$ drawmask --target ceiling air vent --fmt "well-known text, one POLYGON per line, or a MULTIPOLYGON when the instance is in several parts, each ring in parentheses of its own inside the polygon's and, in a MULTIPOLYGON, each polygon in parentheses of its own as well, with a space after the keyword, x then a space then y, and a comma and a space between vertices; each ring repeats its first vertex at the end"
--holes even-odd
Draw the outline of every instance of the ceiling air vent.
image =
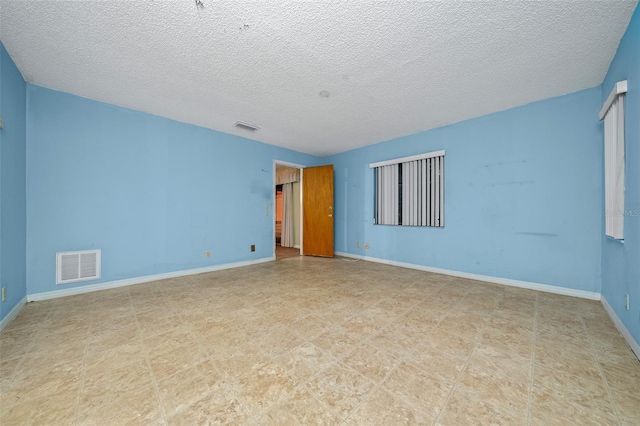
POLYGON ((101 250, 90 250, 88 251, 65 252, 56 254, 56 284, 63 284, 81 281, 99 279, 101 272, 101 250))
POLYGON ((238 121, 233 125, 236 127, 241 129, 246 130, 253 132, 259 129, 259 127, 245 122, 238 121))

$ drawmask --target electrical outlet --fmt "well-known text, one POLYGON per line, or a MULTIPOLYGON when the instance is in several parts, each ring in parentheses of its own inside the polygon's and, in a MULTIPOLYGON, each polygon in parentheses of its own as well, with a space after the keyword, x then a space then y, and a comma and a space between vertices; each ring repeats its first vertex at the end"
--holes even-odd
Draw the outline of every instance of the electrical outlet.
POLYGON ((365 243, 365 249, 367 249, 368 251, 369 247, 369 243, 365 243))
POLYGON ((211 253, 208 249, 206 252, 205 250, 205 256, 206 258, 210 258, 211 257, 211 253))
POLYGON ((267 202, 265 205, 265 216, 268 216, 269 214, 269 205, 267 202))
POLYGON ((1 300, 3 303, 6 299, 6 288, 4 287, 2 287, 1 294, 1 300))
POLYGON ((625 297, 625 306, 626 310, 629 310, 630 308, 630 304, 629 295, 628 293, 625 297))
POLYGON ((255 252, 255 245, 251 245, 250 250, 252 251, 250 252, 255 252))
POLYGON ((361 244, 358 240, 357 244, 357 248, 360 248, 361 246, 361 244))

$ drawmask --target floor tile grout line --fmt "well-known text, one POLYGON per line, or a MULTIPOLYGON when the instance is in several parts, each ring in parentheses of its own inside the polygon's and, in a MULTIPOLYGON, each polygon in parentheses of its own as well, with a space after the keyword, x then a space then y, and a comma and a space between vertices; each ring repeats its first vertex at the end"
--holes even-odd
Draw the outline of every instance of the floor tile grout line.
POLYGON ((78 424, 82 399, 84 388, 86 373, 87 357, 88 357, 90 338, 92 333, 93 325, 93 317, 87 329, 85 345, 80 383, 77 400, 76 411, 74 418, 74 424, 78 424))
MULTIPOLYGON (((295 386, 292 390, 284 395, 279 397, 271 406, 250 418, 253 421, 257 420, 279 404, 291 395, 300 387, 307 382, 305 382, 299 386, 295 386)), ((261 351, 258 349, 263 356, 282 369, 287 376, 296 384, 296 379, 293 375, 289 373, 285 367, 278 362, 276 358, 281 355, 285 353, 290 352, 290 350, 286 350, 276 356, 272 354, 261 351)), ((277 328, 289 330, 284 323, 282 326, 278 326, 277 328)), ((240 397, 236 396, 236 397, 240 403, 244 404, 240 397)), ((246 373, 245 371, 237 376, 239 377, 246 373)), ((248 413, 251 414, 248 409, 247 410, 248 413)), ((300 345, 296 345, 296 347, 300 345)), ((233 391, 235 392, 235 388, 233 391)))
MULTIPOLYGON (((386 381, 397 369, 410 355, 410 352, 408 352, 402 357, 400 357, 398 361, 393 367, 382 379, 377 382, 371 390, 354 408, 343 420, 342 424, 348 420, 350 416, 354 414, 377 390, 381 388, 386 381)), ((391 395, 396 399, 401 400, 404 404, 413 409, 415 409, 412 404, 408 403, 405 399, 395 394, 391 395)), ((366 377, 349 366, 343 363, 343 364, 356 372, 370 381, 373 381, 366 377)), ((376 349, 381 350, 377 346, 376 349)), ((384 388, 383 391, 388 392, 384 390, 384 388)))
MULTIPOLYGON (((431 425, 436 425, 438 420, 440 417, 457 384, 461 376, 464 372, 469 361, 481 339, 483 333, 486 326, 486 323, 478 334, 476 338, 475 344, 472 350, 465 361, 459 373, 458 373, 453 381, 452 386, 431 425)), ((444 314, 439 318, 438 322, 434 328, 436 328, 446 319, 448 315, 444 314)), ((454 306, 461 304, 463 299, 466 298, 469 293, 467 291, 459 300, 454 306)))
POLYGON ((611 390, 601 365, 599 359, 595 350, 595 346, 591 336, 582 317, 581 316, 580 320, 589 342, 592 357, 595 359, 598 370, 601 376, 602 381, 606 390, 608 398, 610 403, 613 408, 615 414, 619 425, 622 425, 621 417, 616 403, 613 397, 613 391, 611 390))
MULTIPOLYGON (((456 377, 453 384, 444 401, 437 415, 432 424, 437 425, 438 421, 444 410, 448 402, 456 388, 468 365, 470 360, 475 352, 482 339, 487 323, 485 322, 482 327, 476 338, 475 344, 460 371, 456 377)), ((493 317, 498 307, 496 306, 489 317, 490 322, 493 317)))
MULTIPOLYGON (((305 389, 312 397, 329 411, 342 420, 342 416, 337 415, 329 406, 307 387, 307 384, 312 380, 331 367, 337 360, 334 359, 334 361, 330 363, 324 368, 319 371, 305 380, 300 382, 294 389, 283 397, 279 398, 273 405, 258 415, 251 418, 251 420, 257 420, 265 415, 284 401, 290 396, 294 394, 301 389, 305 389)), ((273 360, 274 363, 281 367, 290 378, 295 382, 296 378, 284 367, 275 360, 273 360)))
MULTIPOLYGON (((228 384, 226 385, 231 391, 236 399, 244 409, 249 416, 250 421, 254 422, 268 412, 279 403, 294 392, 296 388, 286 395, 279 398, 274 402, 272 406, 255 415, 253 415, 236 391, 235 387, 228 384)), ((295 383, 295 378, 291 376, 284 367, 277 362, 271 354, 265 352, 259 348, 258 349, 259 353, 281 368, 295 383)), ((239 298, 250 307, 274 321, 274 319, 265 314, 263 310, 257 308, 250 302, 245 299, 247 298, 239 298)), ((293 331, 289 329, 288 324, 284 323, 278 323, 275 328, 269 331, 266 335, 279 329, 284 329, 293 333, 293 331)), ((212 356, 207 350, 206 352, 208 357, 221 378, 225 378, 212 358, 212 356)), ((239 378, 249 370, 240 373, 235 378, 239 378)))
MULTIPOLYGON (((341 424, 347 421, 349 417, 359 409, 380 386, 386 379, 388 375, 383 379, 380 382, 376 383, 371 379, 365 376, 361 373, 350 366, 342 362, 337 358, 337 359, 323 370, 324 372, 336 364, 351 371, 356 374, 362 377, 367 381, 374 384, 373 388, 368 392, 366 394, 359 403, 355 405, 353 409, 345 416, 338 415, 342 420, 341 424)), ((311 390, 310 391, 314 396, 315 394, 311 390)), ((392 371, 396 369, 394 368, 392 371)))
MULTIPOLYGON (((240 397, 233 386, 229 386, 235 397, 240 403, 245 410, 248 415, 249 421, 251 422, 259 418, 265 414, 283 400, 291 394, 291 391, 285 395, 280 396, 271 406, 257 414, 253 414, 246 405, 244 401, 240 397)), ((290 378, 295 381, 280 364, 276 363, 270 356, 262 354, 272 362, 282 368, 285 373, 290 378)), ((238 379, 250 370, 246 370, 234 377, 234 379, 238 379)))
MULTIPOLYGON (((209 362, 217 373, 221 380, 225 382, 224 386, 233 394, 234 399, 238 401, 250 420, 254 418, 246 405, 238 395, 234 386, 227 382, 227 376, 217 367, 215 360, 215 354, 212 354, 202 342, 200 336, 193 333, 190 320, 186 320, 179 312, 178 315, 183 322, 187 323, 189 332, 196 343, 206 356, 209 362)), ((178 412, 182 412, 190 407, 185 407, 178 412)), ((236 379, 241 375, 245 373, 244 372, 233 378, 236 379)), ((243 300, 247 304, 252 307, 251 303, 243 300)), ((202 394, 197 401, 203 399, 202 394)), ((180 374, 178 372, 174 374, 180 374)))
MULTIPOLYGON (((399 359, 391 370, 387 373, 383 379, 381 379, 360 403, 348 414, 343 423, 347 421, 349 417, 359 409, 371 396, 376 391, 383 385, 386 381, 409 357, 420 348, 415 348, 417 349, 407 351, 399 359)), ((407 406, 424 414, 429 414, 420 409, 418 409, 412 404, 407 401, 405 397, 393 393, 392 396, 402 402, 407 406)), ((367 337, 362 341, 381 351, 385 351, 384 348, 380 348, 371 341, 371 337, 374 337, 382 331, 372 336, 367 337)), ((438 319, 438 322, 431 329, 436 329, 439 324, 443 321, 446 316, 446 314, 438 319)), ((381 329, 381 331, 401 318, 397 317, 381 329)), ((411 308, 401 316, 403 317, 414 308, 411 308)), ((387 392, 384 388, 383 391, 387 392)))
MULTIPOLYGON (((156 377, 151 365, 150 358, 144 341, 142 329, 138 320, 138 315, 133 305, 131 307, 133 312, 138 332, 138 338, 142 347, 144 354, 147 367, 151 376, 157 402, 164 425, 167 426, 168 424, 166 415, 160 394, 158 386, 156 377)), ((129 298, 131 299, 130 293, 129 298)))
MULTIPOLYGON (((358 371, 341 361, 341 358, 337 357, 333 354, 329 355, 334 358, 334 362, 330 363, 325 369, 313 376, 319 376, 322 371, 326 371, 332 365, 337 363, 353 371, 367 380, 374 383, 374 386, 362 400, 343 418, 339 416, 342 420, 341 424, 347 421, 349 417, 359 409, 361 405, 365 403, 368 399, 384 382, 389 376, 409 355, 410 350, 402 357, 399 360, 396 364, 383 379, 376 383, 358 371)), ((414 307, 410 307, 405 313, 395 317, 379 330, 375 335, 379 334, 384 329, 395 322, 401 317, 406 315, 414 307)), ((370 345, 376 349, 381 350, 369 340, 373 336, 368 336, 360 341, 359 343, 365 343, 370 345)), ((341 323, 357 316, 371 308, 371 306, 342 321, 341 323)), ((379 301, 372 306, 377 306, 383 301, 379 301)), ((353 350, 347 352, 344 356, 348 356, 353 350)), ((329 353, 321 348, 319 348, 322 352, 329 353)), ((310 391, 314 396, 316 395, 310 391)), ((309 379, 306 383, 310 381, 309 379)))
MULTIPOLYGON (((11 388, 15 380, 20 368, 29 354, 32 353, 31 349, 35 344, 40 333, 45 324, 47 319, 51 316, 51 307, 46 316, 44 321, 38 326, 33 334, 25 352, 20 358, 20 360, 14 369, 5 390, 11 388)), ((1 392, 4 393, 4 391, 1 392)))
MULTIPOLYGON (((288 371, 286 367, 282 366, 277 360, 278 357, 286 353, 291 352, 294 348, 306 343, 310 344, 319 349, 322 353, 331 357, 333 362, 328 363, 326 367, 317 372, 290 392, 287 396, 292 395, 299 388, 304 387, 315 399, 320 401, 325 406, 327 405, 306 386, 309 382, 322 373, 327 370, 333 365, 340 362, 340 359, 328 351, 316 345, 310 340, 297 334, 291 327, 291 323, 278 324, 275 329, 285 329, 302 339, 302 343, 298 344, 291 348, 279 354, 275 357, 271 354, 267 353, 263 353, 263 355, 271 359, 276 364, 282 368, 284 372, 296 382, 296 377, 288 371)), ((280 397, 271 407, 252 419, 257 419, 264 415, 279 403, 285 399, 280 397)), ((338 415, 328 407, 329 411, 335 414, 338 418, 342 419, 342 416, 338 415)), ((304 318, 308 317, 311 314, 307 314, 304 318)), ((361 375, 357 370, 356 373, 361 375)))
MULTIPOLYGON (((238 396, 236 391, 233 386, 226 382, 227 380, 224 373, 217 367, 214 356, 202 344, 192 331, 190 331, 192 336, 198 345, 205 355, 208 361, 216 372, 221 380, 225 382, 224 385, 228 391, 229 391, 233 394, 233 398, 239 402, 242 408, 251 420, 250 412, 243 402, 238 396)), ((189 409, 191 405, 204 399, 208 395, 209 391, 200 395, 188 405, 176 411, 173 415, 184 412, 189 409)), ((188 368, 180 370, 168 377, 174 377, 190 367, 186 367, 188 368)))
POLYGON ((533 390, 534 376, 535 372, 534 368, 535 362, 535 355, 537 340, 537 330, 538 310, 539 298, 537 294, 534 303, 534 316, 532 345, 532 349, 530 365, 527 405, 526 424, 529 425, 531 424, 531 407, 533 390))

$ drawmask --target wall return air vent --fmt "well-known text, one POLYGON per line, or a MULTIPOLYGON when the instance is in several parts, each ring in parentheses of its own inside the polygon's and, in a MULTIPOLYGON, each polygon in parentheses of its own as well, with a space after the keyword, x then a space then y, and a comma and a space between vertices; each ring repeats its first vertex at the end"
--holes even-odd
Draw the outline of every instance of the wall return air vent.
POLYGON ((238 121, 233 125, 237 128, 250 131, 253 132, 258 131, 259 127, 245 122, 239 121, 238 121))
POLYGON ((101 250, 91 250, 87 251, 65 252, 56 253, 56 284, 63 284, 98 279, 101 277, 101 250))

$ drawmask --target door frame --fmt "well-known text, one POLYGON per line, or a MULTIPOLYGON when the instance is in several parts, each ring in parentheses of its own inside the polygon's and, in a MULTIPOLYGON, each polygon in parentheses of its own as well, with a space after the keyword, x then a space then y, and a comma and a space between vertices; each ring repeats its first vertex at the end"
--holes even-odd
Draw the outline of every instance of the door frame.
POLYGON ((302 186, 303 174, 302 170, 307 166, 280 160, 273 159, 273 163, 272 194, 272 212, 273 210, 272 219, 272 230, 273 252, 273 257, 275 261, 276 255, 275 251, 276 247, 275 239, 276 233, 275 217, 276 215, 276 196, 275 192, 276 184, 276 170, 277 166, 296 168, 300 170, 300 218, 299 222, 300 248, 299 248, 301 256, 303 252, 303 228, 302 224, 303 210, 303 191, 302 186))

